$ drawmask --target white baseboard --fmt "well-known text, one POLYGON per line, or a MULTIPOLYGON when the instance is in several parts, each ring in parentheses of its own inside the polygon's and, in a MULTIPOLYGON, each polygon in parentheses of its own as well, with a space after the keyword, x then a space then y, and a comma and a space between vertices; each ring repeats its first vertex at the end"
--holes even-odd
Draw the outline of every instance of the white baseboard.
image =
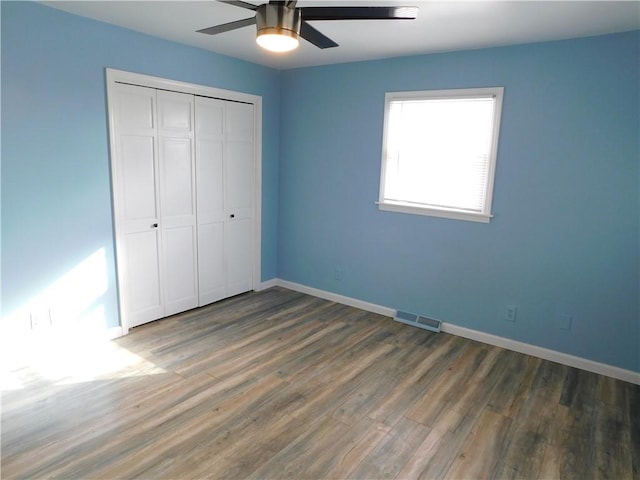
POLYGON ((525 354, 599 374, 640 385, 640 373, 614 366, 598 362, 564 353, 538 346, 462 327, 449 323, 442 323, 442 331, 448 333, 525 354))
MULTIPOLYGON (((459 336, 547 360, 632 383, 640 385, 640 373, 614 366, 579 357, 538 346, 455 325, 447 322, 442 322, 442 332, 459 336)), ((261 283, 260 290, 278 286, 357 308, 390 317, 395 317, 396 310, 391 308, 367 302, 281 279, 274 279, 261 283)))
POLYGON ((395 315, 395 310, 390 308, 367 302, 349 297, 318 289, 300 284, 279 279, 276 280, 276 285, 296 291, 339 303, 382 315, 392 317, 395 315))
POLYGON ((255 289, 255 291, 260 291, 277 286, 281 285, 280 284, 278 279, 272 279, 267 281, 261 282, 258 285, 255 289))
POLYGON ((104 332, 105 338, 107 340, 112 340, 116 338, 118 338, 124 335, 124 334, 123 330, 121 326, 116 326, 118 327, 112 327, 108 329, 104 332))

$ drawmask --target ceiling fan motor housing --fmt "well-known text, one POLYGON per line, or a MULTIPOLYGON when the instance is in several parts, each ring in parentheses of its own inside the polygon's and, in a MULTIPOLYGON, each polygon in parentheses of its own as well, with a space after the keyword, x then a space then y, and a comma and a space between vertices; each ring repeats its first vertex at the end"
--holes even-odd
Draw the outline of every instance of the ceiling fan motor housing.
POLYGON ((290 8, 283 5, 263 4, 258 7, 256 11, 256 22, 258 35, 271 34, 284 35, 296 38, 299 36, 301 27, 301 18, 300 9, 290 8))

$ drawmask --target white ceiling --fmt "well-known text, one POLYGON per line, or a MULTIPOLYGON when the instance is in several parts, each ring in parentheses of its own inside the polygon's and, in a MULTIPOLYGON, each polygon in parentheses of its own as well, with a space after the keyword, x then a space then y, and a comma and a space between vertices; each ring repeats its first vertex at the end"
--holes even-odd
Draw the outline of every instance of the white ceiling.
MULTIPOLYGON (((297 6, 340 5, 403 5, 419 7, 418 20, 374 21, 325 21, 312 23, 315 27, 338 43, 339 47, 321 50, 303 40, 296 51, 286 54, 267 53, 255 44, 255 25, 213 36, 195 33, 199 29, 253 16, 252 11, 212 0, 201 1, 41 1, 46 5, 80 15, 152 35, 279 69, 469 49, 571 38, 640 29, 640 1, 502 1, 486 0, 464 1, 390 0, 299 1, 297 6)), ((245 0, 258 5, 267 0, 245 0)))

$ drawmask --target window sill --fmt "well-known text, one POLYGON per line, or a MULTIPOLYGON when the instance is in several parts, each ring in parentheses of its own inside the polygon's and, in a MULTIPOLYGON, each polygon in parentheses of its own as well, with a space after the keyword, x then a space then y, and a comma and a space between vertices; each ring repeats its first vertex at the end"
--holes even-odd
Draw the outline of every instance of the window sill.
POLYGON ((493 216, 484 214, 450 210, 441 210, 396 203, 382 202, 375 202, 378 206, 379 210, 402 213, 413 214, 443 218, 476 222, 483 223, 489 223, 493 216))

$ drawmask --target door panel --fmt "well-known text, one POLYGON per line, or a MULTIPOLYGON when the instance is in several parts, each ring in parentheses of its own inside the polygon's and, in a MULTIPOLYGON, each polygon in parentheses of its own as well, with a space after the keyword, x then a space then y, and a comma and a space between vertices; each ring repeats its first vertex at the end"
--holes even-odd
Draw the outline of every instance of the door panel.
POLYGON ((254 194, 254 153, 253 130, 253 105, 228 102, 226 113, 226 149, 225 164, 227 228, 227 234, 226 243, 227 247, 228 295, 233 295, 245 292, 253 288, 254 253, 254 207, 255 203, 254 194))
POLYGON ((227 294, 231 296, 251 290, 253 287, 253 219, 233 219, 228 222, 227 249, 228 273, 228 290, 227 294))
POLYGON ((193 146, 194 99, 192 95, 171 92, 159 91, 157 95, 159 118, 158 124, 160 195, 160 226, 162 242, 161 259, 165 304, 165 315, 171 315, 198 306, 198 263, 196 230, 195 191, 195 162, 193 146))
POLYGON ((118 258, 124 260, 118 264, 123 297, 122 309, 126 324, 130 327, 163 317, 162 273, 159 264, 161 242, 156 226, 158 222, 157 194, 158 190, 156 161, 155 90, 127 85, 118 85, 114 96, 117 153, 114 167, 117 184, 115 203, 118 236, 117 247, 118 258))
POLYGON ((234 102, 226 102, 226 136, 229 141, 235 141, 240 140, 249 141, 253 141, 253 110, 254 112, 253 105, 234 102))
POLYGON ((216 222, 207 224, 199 225, 198 230, 199 288, 199 305, 205 305, 217 301, 227 296, 227 286, 226 263, 224 243, 225 233, 224 222, 216 222))
POLYGON ((190 135, 193 131, 193 96, 181 93, 161 91, 158 96, 159 129, 165 133, 184 134, 190 135))
POLYGON ((223 142, 218 140, 203 140, 197 139, 196 166, 197 190, 197 211, 199 223, 206 223, 210 221, 222 221, 224 218, 224 180, 223 157, 223 142))
POLYGON ((200 97, 196 97, 196 121, 195 130, 197 138, 201 140, 207 139, 214 140, 222 140, 224 133, 224 117, 225 101, 211 98, 200 97))
POLYGON ((225 245, 225 164, 224 115, 226 102, 215 99, 196 97, 196 162, 197 196, 199 289, 199 305, 205 305, 227 297, 227 263, 225 245))
POLYGON ((190 138, 177 138, 165 137, 160 139, 160 168, 162 208, 162 216, 165 221, 170 217, 194 215, 194 197, 192 164, 193 158, 190 138))
POLYGON ((127 85, 118 85, 117 115, 118 129, 123 132, 134 132, 137 130, 155 130, 154 116, 155 104, 155 90, 149 88, 127 85))
POLYGON ((126 262, 126 281, 125 298, 128 311, 128 318, 129 326, 132 327, 163 317, 162 294, 160 287, 160 275, 158 261, 159 251, 157 229, 149 229, 149 231, 133 233, 126 236, 124 245, 126 262))
POLYGON ((122 135, 120 146, 120 156, 122 160, 122 173, 121 186, 125 220, 157 219, 156 200, 156 192, 154 156, 154 138, 150 136, 138 136, 122 135))
POLYGON ((226 170, 226 187, 227 211, 236 215, 236 218, 240 214, 239 209, 243 211, 242 217, 250 216, 253 209, 253 145, 250 143, 245 143, 227 142, 226 170), (243 212, 248 209, 250 212, 243 212))
POLYGON ((163 265, 165 274, 164 279, 165 312, 166 316, 181 312, 197 306, 197 284, 195 280, 195 263, 190 260, 197 257, 193 240, 195 232, 191 225, 163 229, 163 265))

